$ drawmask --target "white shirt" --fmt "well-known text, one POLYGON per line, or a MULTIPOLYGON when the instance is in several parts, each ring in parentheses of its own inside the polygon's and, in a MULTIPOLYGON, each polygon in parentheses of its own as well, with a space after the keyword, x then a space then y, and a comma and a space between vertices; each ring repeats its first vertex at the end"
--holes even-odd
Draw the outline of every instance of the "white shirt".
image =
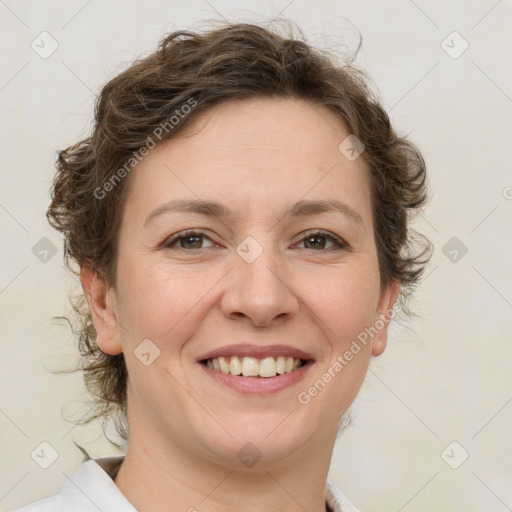
MULTIPOLYGON (((62 486, 59 494, 33 502, 12 512, 138 512, 135 508, 126 498, 115 484, 114 479, 124 459, 123 456, 87 460, 80 465, 77 470, 62 486)), ((354 506, 341 492, 334 484, 327 480, 325 493, 326 501, 332 512, 359 512, 354 506)))

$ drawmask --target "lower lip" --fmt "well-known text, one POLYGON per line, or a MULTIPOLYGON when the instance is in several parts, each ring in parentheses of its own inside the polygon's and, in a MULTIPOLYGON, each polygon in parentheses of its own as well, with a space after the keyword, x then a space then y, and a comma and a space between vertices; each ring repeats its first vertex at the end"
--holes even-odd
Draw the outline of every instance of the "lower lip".
POLYGON ((314 363, 312 360, 308 360, 302 367, 289 373, 285 373, 274 377, 245 377, 228 374, 212 369, 208 368, 205 364, 199 363, 205 372, 214 380, 231 388, 238 392, 248 394, 269 394, 278 392, 301 381, 314 363))

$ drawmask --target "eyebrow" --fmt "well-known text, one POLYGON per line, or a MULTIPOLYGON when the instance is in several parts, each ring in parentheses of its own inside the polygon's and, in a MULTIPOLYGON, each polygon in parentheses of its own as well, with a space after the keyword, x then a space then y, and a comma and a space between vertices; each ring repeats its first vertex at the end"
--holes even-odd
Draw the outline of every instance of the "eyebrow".
MULTIPOLYGON (((172 200, 161 205, 151 212, 144 222, 144 226, 148 224, 151 220, 160 215, 165 213, 178 212, 193 213, 203 215, 209 217, 217 217, 223 219, 233 218, 234 214, 229 208, 224 205, 210 201, 200 200, 185 199, 183 200, 172 200)), ((286 216, 291 217, 310 216, 328 212, 338 212, 343 214, 356 223, 365 228, 362 217, 358 212, 348 205, 338 200, 300 200, 287 208, 281 218, 286 216)))

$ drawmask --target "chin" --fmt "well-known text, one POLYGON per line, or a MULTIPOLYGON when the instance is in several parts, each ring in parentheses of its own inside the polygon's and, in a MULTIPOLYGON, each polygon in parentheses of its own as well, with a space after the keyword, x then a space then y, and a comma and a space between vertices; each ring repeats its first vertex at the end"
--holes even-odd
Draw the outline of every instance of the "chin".
POLYGON ((217 462, 234 464, 237 470, 242 466, 252 467, 251 462, 258 461, 258 467, 264 469, 266 461, 275 468, 275 461, 290 458, 304 448, 319 431, 315 424, 307 423, 301 418, 293 419, 294 412, 287 411, 280 414, 273 413, 267 414, 251 414, 235 422, 227 422, 223 424, 229 434, 221 428, 216 429, 217 435, 204 440, 204 445, 214 456, 217 462))

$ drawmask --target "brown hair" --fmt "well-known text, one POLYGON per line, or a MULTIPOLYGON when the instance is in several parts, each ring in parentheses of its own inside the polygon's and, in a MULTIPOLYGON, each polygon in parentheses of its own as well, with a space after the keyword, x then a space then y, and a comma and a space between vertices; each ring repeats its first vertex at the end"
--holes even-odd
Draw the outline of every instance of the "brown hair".
MULTIPOLYGON (((226 23, 222 26, 201 34, 185 31, 173 32, 161 41, 157 51, 139 60, 104 86, 95 104, 95 121, 91 136, 58 153, 57 170, 52 189, 52 200, 47 212, 50 224, 64 234, 65 263, 77 276, 84 265, 90 265, 112 287, 116 282, 117 241, 131 170, 154 139, 165 140, 177 134, 195 117, 206 109, 232 99, 274 97, 306 100, 331 110, 365 146, 363 156, 369 169, 376 243, 382 287, 395 280, 401 284, 400 305, 408 312, 406 299, 419 279, 430 256, 431 244, 423 237, 426 245, 418 255, 413 253, 418 237, 408 226, 410 214, 426 202, 426 163, 413 143, 396 134, 385 111, 371 90, 366 75, 350 62, 340 65, 324 50, 319 50, 302 40, 284 36, 256 25, 226 23), (78 270, 70 268, 72 263, 78 264, 78 270)), ((126 412, 126 385, 127 373, 123 354, 111 356, 100 351, 96 343, 96 333, 85 296, 81 293, 71 299, 76 318, 75 334, 79 343, 86 387, 95 398, 93 410, 80 424, 96 418, 113 419, 122 438, 127 439, 126 412)))

